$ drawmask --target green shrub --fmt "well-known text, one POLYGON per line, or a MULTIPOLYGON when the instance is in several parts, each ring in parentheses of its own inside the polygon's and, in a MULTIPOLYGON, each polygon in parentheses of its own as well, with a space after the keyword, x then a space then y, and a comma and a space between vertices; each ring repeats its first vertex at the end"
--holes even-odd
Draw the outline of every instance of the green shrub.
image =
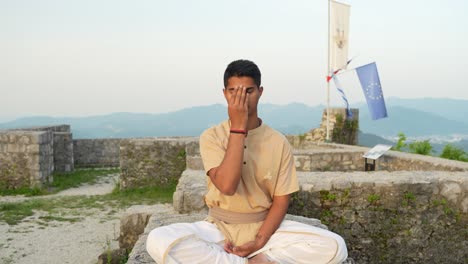
POLYGON ((415 141, 409 144, 409 149, 411 153, 413 153, 425 155, 429 155, 432 151, 433 147, 432 146, 429 142, 429 140, 425 140, 423 141, 415 141))
POLYGON ((457 147, 450 144, 446 144, 440 156, 441 158, 452 159, 450 160, 468 161, 468 154, 460 148, 457 147))

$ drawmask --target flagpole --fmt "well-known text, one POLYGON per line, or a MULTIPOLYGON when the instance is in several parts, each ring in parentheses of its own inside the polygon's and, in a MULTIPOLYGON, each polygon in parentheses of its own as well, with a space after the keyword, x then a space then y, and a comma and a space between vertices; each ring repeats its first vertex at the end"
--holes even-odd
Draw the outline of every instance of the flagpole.
MULTIPOLYGON (((330 76, 329 75, 331 71, 330 66, 330 7, 331 3, 330 0, 328 0, 328 44, 327 51, 328 49, 327 62, 327 72, 326 76, 330 76)), ((330 140, 329 131, 329 118, 330 98, 330 83, 331 82, 327 81, 327 107, 326 111, 327 115, 326 126, 326 141, 328 141, 330 140)))

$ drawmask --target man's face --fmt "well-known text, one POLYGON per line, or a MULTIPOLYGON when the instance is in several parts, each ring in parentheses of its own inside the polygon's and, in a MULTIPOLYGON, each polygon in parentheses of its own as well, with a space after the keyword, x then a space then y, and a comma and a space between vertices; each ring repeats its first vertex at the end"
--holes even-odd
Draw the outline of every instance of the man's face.
POLYGON ((255 83, 253 78, 244 76, 242 77, 232 77, 228 79, 226 88, 223 90, 225 98, 229 103, 229 98, 235 95, 236 87, 245 87, 248 94, 248 109, 249 117, 257 112, 257 108, 258 102, 263 92, 263 86, 258 87, 255 83))

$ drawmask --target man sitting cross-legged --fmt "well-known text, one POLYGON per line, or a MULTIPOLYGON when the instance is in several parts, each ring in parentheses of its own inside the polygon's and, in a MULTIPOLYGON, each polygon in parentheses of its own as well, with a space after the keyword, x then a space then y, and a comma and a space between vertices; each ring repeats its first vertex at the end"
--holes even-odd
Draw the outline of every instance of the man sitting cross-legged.
POLYGON ((264 89, 261 85, 261 74, 256 64, 247 60, 238 60, 229 64, 224 74, 224 96, 227 101, 229 119, 203 132, 200 138, 200 151, 207 177, 208 191, 205 197, 205 201, 209 209, 209 215, 205 220, 193 223, 179 223, 157 228, 151 231, 147 239, 147 251, 158 264, 175 263, 237 263, 241 264, 268 263, 340 263, 347 258, 347 250, 343 239, 333 232, 293 221, 284 220, 289 204, 291 194, 299 190, 291 147, 284 136, 262 122, 257 113, 257 106, 264 89))

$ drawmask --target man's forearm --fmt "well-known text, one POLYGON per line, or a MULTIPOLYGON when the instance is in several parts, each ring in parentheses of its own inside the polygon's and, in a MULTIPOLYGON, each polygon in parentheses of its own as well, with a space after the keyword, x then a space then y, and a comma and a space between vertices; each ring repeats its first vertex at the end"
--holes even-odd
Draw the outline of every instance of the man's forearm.
POLYGON ((245 135, 241 134, 230 133, 227 149, 223 160, 219 167, 212 169, 209 173, 210 178, 213 183, 223 194, 228 195, 233 195, 236 191, 242 174, 242 170, 244 147, 245 135))
POLYGON ((287 212, 289 204, 290 199, 290 195, 285 195, 283 196, 275 196, 273 200, 272 206, 270 207, 269 212, 257 235, 256 239, 262 247, 267 243, 270 238, 278 228, 283 220, 287 212))

